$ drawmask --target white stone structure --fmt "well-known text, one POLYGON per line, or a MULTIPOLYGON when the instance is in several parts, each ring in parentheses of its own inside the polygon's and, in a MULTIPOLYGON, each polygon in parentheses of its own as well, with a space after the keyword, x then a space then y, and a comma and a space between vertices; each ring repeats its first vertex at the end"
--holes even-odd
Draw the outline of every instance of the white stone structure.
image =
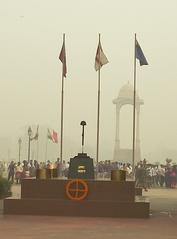
MULTIPOLYGON (((113 160, 128 163, 126 162, 132 163, 132 149, 121 149, 120 146, 120 140, 119 131, 120 123, 119 125, 120 119, 120 113, 121 107, 127 104, 133 105, 133 95, 134 93, 133 86, 128 83, 127 84, 123 86, 120 90, 117 98, 113 100, 113 104, 116 104, 116 130, 115 143, 113 160)), ((140 138, 140 133, 139 129, 140 125, 139 126, 140 109, 140 105, 144 104, 143 100, 139 98, 139 97, 136 91, 136 113, 135 117, 136 121, 135 148, 135 163, 141 160, 140 138)), ((130 120, 133 120, 133 114, 132 117, 130 120)), ((133 133, 133 128, 132 130, 132 135, 133 133)))

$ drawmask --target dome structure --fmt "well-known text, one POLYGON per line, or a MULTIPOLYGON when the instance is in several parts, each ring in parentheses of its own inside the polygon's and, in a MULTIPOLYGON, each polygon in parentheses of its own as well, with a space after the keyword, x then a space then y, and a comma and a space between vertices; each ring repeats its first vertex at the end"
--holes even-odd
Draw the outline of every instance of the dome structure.
MULTIPOLYGON (((121 88, 118 95, 118 98, 121 98, 132 99, 134 94, 134 90, 132 85, 128 82, 128 83, 121 88)), ((136 98, 140 98, 139 97, 137 93, 136 91, 136 98)))
MULTIPOLYGON (((134 94, 134 90, 133 85, 131 85, 128 81, 128 83, 123 86, 122 86, 120 90, 117 98, 113 100, 113 103, 116 104, 124 105, 125 104, 131 104, 133 105, 134 94)), ((142 104, 145 102, 141 99, 140 99, 138 94, 136 90, 136 104, 142 104)))

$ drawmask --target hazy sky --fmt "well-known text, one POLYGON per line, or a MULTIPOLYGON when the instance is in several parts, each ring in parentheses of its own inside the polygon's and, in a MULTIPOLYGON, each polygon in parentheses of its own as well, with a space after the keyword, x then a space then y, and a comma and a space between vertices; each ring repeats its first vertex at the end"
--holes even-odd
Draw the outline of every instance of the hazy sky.
MULTIPOLYGON (((81 130, 80 123, 83 119, 87 122, 86 131, 86 152, 95 159, 96 149, 97 86, 97 74, 94 69, 94 61, 98 40, 98 35, 100 31, 103 49, 110 62, 102 68, 101 76, 100 155, 100 160, 113 159, 115 132, 115 106, 111 101, 116 98, 121 87, 128 82, 133 83, 134 32, 137 33, 138 40, 149 62, 149 66, 137 67, 137 88, 139 95, 144 101, 140 115, 142 156, 151 161, 164 161, 165 158, 170 157, 177 161, 177 70, 177 0, 121 0, 92 0, 88 1, 82 0, 50 0, 8 0, 4 1, 0 0, 1 5, 0 12, 0 29, 1 33, 0 56, 0 104, 1 112, 0 135, 0 158, 7 158, 8 150, 11 157, 17 157, 17 141, 19 136, 23 137, 23 157, 26 157, 27 125, 33 125, 33 131, 38 123, 41 127, 39 131, 41 137, 40 150, 40 158, 42 159, 45 146, 44 141, 47 126, 60 132, 61 67, 58 57, 62 43, 62 33, 66 32, 66 44, 68 73, 65 82, 64 127, 64 158, 69 159, 81 150, 81 130)), ((132 147, 132 106, 124 106, 121 112, 121 145, 124 149, 132 147)), ((50 150, 59 151, 59 147, 52 145, 50 150)))

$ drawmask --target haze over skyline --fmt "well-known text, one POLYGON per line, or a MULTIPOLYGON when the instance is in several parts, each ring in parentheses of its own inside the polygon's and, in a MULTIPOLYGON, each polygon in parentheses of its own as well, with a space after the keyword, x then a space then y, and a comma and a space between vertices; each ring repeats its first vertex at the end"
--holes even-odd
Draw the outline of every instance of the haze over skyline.
MULTIPOLYGON (((137 92, 144 101, 140 114, 140 133, 142 157, 154 162, 159 161, 163 162, 168 157, 177 163, 177 112, 175 107, 177 100, 177 17, 176 13, 177 5, 176 0, 166 1, 126 0, 122 1, 116 0, 103 1, 99 0, 85 1, 77 0, 73 2, 68 0, 36 1, 19 0, 13 1, 1 1, 0 18, 1 40, 0 49, 1 57, 0 78, 0 101, 1 108, 0 139, 0 159, 7 159, 10 150, 10 157, 18 158, 18 138, 23 136, 23 146, 22 157, 27 159, 27 129, 30 124, 34 132, 39 123, 39 160, 43 160, 44 156, 47 127, 54 129, 60 134, 61 66, 58 56, 62 45, 62 34, 66 32, 66 48, 68 72, 65 81, 64 114, 64 135, 63 156, 67 161, 81 150, 81 129, 80 122, 84 119, 87 123, 85 134, 85 151, 95 159, 96 149, 97 86, 97 74, 94 68, 94 63, 98 39, 98 33, 101 33, 101 40, 103 49, 109 61, 107 65, 103 66, 101 72, 101 103, 100 126, 100 160, 113 160, 115 133, 115 120, 116 116, 115 105, 111 102, 117 97, 121 87, 127 83, 133 84, 134 33, 137 32, 137 38, 148 61, 149 65, 140 67, 137 62, 137 92)), ((121 127, 120 138, 122 147, 132 148, 132 106, 126 105, 121 112, 121 127)), ((56 157, 59 152, 59 144, 50 146, 50 153, 52 158, 56 157)))

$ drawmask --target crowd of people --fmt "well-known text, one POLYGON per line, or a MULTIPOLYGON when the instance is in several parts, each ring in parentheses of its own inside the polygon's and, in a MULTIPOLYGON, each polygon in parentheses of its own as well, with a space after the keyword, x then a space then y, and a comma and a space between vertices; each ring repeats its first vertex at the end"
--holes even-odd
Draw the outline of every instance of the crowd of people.
POLYGON ((110 178, 111 176, 111 171, 114 170, 124 170, 126 171, 126 175, 128 178, 131 177, 132 173, 132 167, 130 163, 124 163, 116 161, 114 162, 109 161, 111 160, 107 160, 105 161, 100 161, 96 166, 96 171, 98 174, 98 178, 110 178))
POLYGON ((164 164, 166 165, 160 164, 161 165, 150 164, 145 161, 147 160, 143 160, 138 163, 135 168, 135 174, 136 184, 138 187, 142 187, 145 188, 146 191, 148 189, 146 188, 159 187, 174 188, 176 187, 177 179, 177 165, 169 163, 164 164))
POLYGON ((4 163, 1 162, 0 165, 0 176, 1 176, 5 175, 8 179, 10 181, 13 183, 16 182, 17 184, 20 183, 21 179, 24 178, 32 177, 36 177, 36 170, 39 169, 45 168, 49 168, 54 167, 52 168, 57 168, 58 177, 66 177, 69 165, 64 161, 62 163, 58 158, 57 161, 53 163, 48 160, 47 162, 39 162, 39 163, 35 160, 30 160, 29 162, 25 160, 21 163, 20 162, 16 163, 13 161, 11 161, 8 165, 4 163))
MULTIPOLYGON (((160 187, 175 188, 177 181, 177 165, 172 165, 171 163, 167 163, 164 165, 159 165, 151 164, 147 163, 145 159, 143 161, 139 161, 135 167, 135 179, 137 187, 142 187, 146 190, 153 187, 160 187)), ((36 177, 36 170, 40 168, 57 168, 58 177, 67 177, 68 173, 69 166, 69 162, 64 162, 66 161, 61 162, 59 158, 54 162, 49 161, 45 162, 39 162, 31 160, 28 163, 25 159, 21 164, 20 162, 16 163, 12 161, 7 165, 6 163, 0 162, 0 176, 5 175, 9 181, 13 182, 20 183, 22 178, 32 177, 36 177)), ((132 165, 129 163, 123 163, 117 161, 113 162, 109 160, 101 161, 97 164, 95 164, 95 174, 97 178, 103 179, 107 179, 111 178, 111 170, 125 170, 127 179, 132 178, 132 165)))
MULTIPOLYGON (((69 166, 69 162, 66 163, 65 161, 61 162, 58 158, 57 161, 53 163, 48 160, 47 162, 42 162, 38 163, 35 159, 34 161, 30 160, 29 164, 25 159, 21 164, 20 162, 16 163, 12 160, 9 165, 0 163, 0 175, 1 175, 5 174, 9 181, 19 183, 22 178, 31 177, 35 177, 36 175, 36 169, 43 168, 49 168, 54 167, 52 168, 57 168, 58 177, 67 177, 68 173, 69 166)), ((95 171, 95 176, 96 174, 98 178, 106 179, 111 177, 111 171, 114 170, 118 169, 125 170, 128 178, 132 173, 132 168, 130 164, 128 162, 127 164, 118 162, 112 162, 109 160, 105 160, 107 161, 100 161, 97 165, 96 163, 94 167, 95 171)))

